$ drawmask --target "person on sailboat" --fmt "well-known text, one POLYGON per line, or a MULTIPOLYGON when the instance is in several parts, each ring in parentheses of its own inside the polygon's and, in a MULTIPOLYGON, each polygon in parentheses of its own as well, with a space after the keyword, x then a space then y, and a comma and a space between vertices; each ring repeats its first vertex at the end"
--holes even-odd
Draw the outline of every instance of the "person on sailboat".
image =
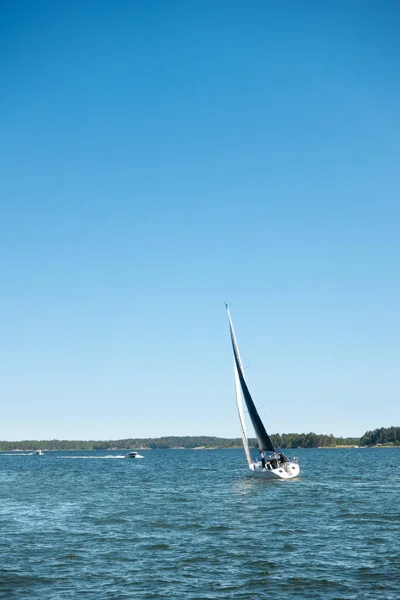
POLYGON ((277 469, 279 465, 279 458, 280 458, 279 454, 275 452, 270 460, 270 461, 272 468, 277 469))
POLYGON ((260 452, 260 456, 262 467, 262 468, 266 468, 266 466, 265 453, 261 451, 260 452))
POLYGON ((283 453, 282 451, 280 454, 280 462, 283 464, 287 462, 287 458, 286 457, 283 453))

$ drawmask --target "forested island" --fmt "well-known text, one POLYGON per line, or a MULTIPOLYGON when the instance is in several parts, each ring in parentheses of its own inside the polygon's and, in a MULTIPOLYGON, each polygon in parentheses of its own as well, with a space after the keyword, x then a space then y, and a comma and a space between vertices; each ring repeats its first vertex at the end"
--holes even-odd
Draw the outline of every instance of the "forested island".
MULTIPOLYGON (((93 441, 59 440, 28 440, 11 442, 7 441, 0 441, 0 451, 34 451, 39 449, 46 450, 122 450, 134 448, 143 449, 157 449, 180 448, 184 449, 209 448, 235 448, 241 446, 241 438, 225 438, 209 436, 169 436, 171 437, 147 438, 93 441)), ((272 438, 277 446, 288 449, 303 448, 349 447, 360 446, 366 447, 377 446, 400 446, 400 427, 379 428, 372 431, 368 431, 360 438, 353 437, 345 438, 325 434, 303 433, 274 434, 272 438)), ((249 439, 250 445, 256 447, 256 439, 249 439)))

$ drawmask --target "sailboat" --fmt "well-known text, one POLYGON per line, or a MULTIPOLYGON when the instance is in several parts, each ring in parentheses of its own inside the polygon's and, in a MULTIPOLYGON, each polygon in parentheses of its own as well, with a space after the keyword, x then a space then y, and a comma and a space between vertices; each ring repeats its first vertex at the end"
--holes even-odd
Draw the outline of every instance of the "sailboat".
POLYGON ((230 314, 228 304, 225 304, 229 321, 230 333, 234 357, 234 370, 236 399, 243 444, 244 451, 246 456, 251 475, 267 479, 291 479, 295 477, 299 474, 300 469, 296 459, 287 457, 275 444, 267 432, 254 403, 249 391, 246 381, 230 314), (245 423, 243 405, 243 398, 247 409, 248 413, 257 438, 259 457, 253 459, 251 455, 248 440, 245 423))

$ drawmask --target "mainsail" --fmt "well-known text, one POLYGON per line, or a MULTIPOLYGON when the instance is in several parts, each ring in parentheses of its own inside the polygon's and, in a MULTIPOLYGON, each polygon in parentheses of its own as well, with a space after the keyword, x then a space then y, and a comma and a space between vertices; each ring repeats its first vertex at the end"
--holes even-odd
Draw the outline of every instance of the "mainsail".
MULTIPOLYGON (((248 410, 249 416, 253 425, 258 442, 259 450, 264 451, 275 452, 276 449, 261 420, 253 401, 246 383, 241 362, 238 348, 232 323, 229 311, 228 305, 226 305, 229 321, 231 338, 235 363, 235 380, 237 375, 242 393, 248 410)), ((240 414, 238 395, 239 390, 237 388, 237 397, 239 413, 242 431, 242 438, 245 433, 243 415, 240 414)))
MULTIPOLYGON (((253 470, 253 461, 250 452, 248 441, 243 410, 242 394, 241 389, 239 377, 236 365, 236 361, 234 361, 235 388, 237 406, 241 430, 242 440, 244 450, 247 460, 249 467, 253 470)), ((239 360, 240 362, 240 355, 239 360)))

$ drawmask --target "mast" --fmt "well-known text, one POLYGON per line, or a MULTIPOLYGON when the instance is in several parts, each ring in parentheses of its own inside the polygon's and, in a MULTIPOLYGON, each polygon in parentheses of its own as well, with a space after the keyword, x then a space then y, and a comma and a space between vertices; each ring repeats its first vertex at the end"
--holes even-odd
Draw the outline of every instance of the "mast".
POLYGON ((226 308, 228 316, 229 322, 231 339, 235 363, 235 369, 239 380, 240 386, 249 414, 258 442, 260 452, 267 451, 272 452, 276 451, 275 447, 263 424, 253 401, 245 380, 239 352, 228 305, 226 303, 226 308))

